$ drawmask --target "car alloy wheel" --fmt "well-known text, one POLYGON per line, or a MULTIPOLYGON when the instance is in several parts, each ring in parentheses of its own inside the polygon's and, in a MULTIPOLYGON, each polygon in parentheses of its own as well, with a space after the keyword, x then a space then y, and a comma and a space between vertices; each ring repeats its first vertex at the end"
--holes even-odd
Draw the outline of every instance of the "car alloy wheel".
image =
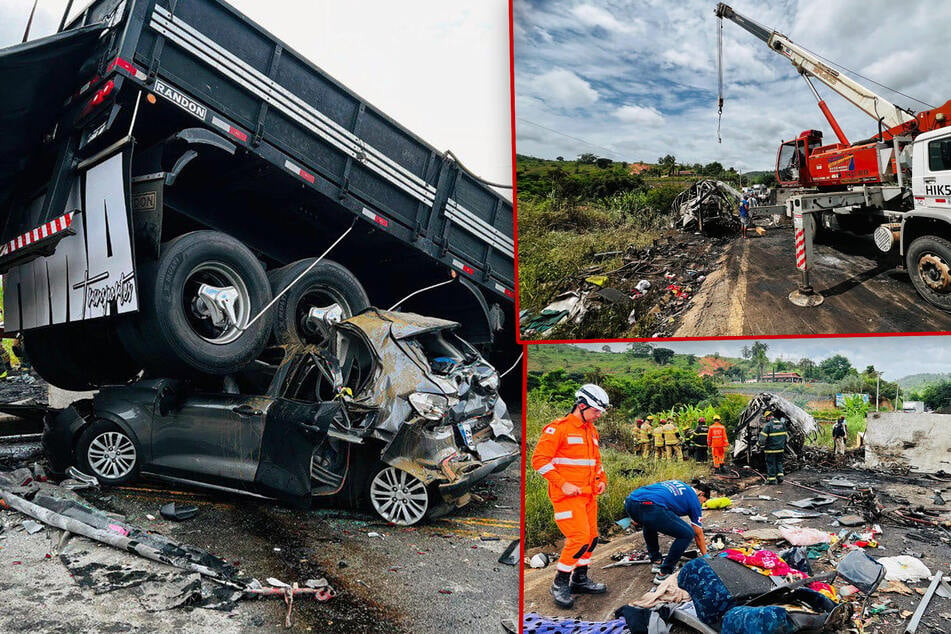
POLYGON ((384 467, 373 479, 370 486, 371 503, 378 514, 388 521, 398 525, 410 526, 417 523, 425 517, 429 506, 429 496, 425 484, 417 478, 405 471, 391 467, 384 467))
POLYGON ((114 480, 124 478, 131 474, 135 467, 137 456, 134 444, 128 436, 120 432, 114 431, 108 431, 100 434, 91 441, 88 448, 86 457, 89 465, 96 476, 114 480))

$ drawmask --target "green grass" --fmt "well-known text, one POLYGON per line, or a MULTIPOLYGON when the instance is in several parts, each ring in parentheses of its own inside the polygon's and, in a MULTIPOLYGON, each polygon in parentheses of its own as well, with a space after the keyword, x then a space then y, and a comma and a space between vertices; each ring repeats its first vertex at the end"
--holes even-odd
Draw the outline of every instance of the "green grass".
MULTIPOLYGON (((659 234, 658 229, 659 221, 655 214, 628 213, 618 207, 609 207, 598 203, 582 204, 558 200, 538 200, 520 199, 518 211, 519 223, 519 287, 521 307, 536 312, 549 303, 558 292, 575 285, 570 280, 594 261, 593 256, 598 253, 617 251, 624 252, 630 247, 640 248, 650 244, 659 234)), ((616 269, 624 263, 619 255, 597 261, 604 272, 616 269)))
MULTIPOLYGON (((621 435, 617 440, 618 449, 607 446, 602 447, 602 459, 608 478, 608 488, 606 493, 599 497, 599 529, 605 534, 613 522, 624 517, 623 503, 628 494, 634 489, 647 484, 670 479, 689 481, 696 477, 709 473, 709 467, 690 462, 671 462, 646 460, 632 455, 626 448, 632 446, 633 436, 625 433, 627 429, 618 430, 617 423, 605 422, 605 426, 598 425, 603 437, 621 435)), ((552 420, 565 415, 564 408, 536 399, 530 393, 527 408, 526 433, 529 459, 526 464, 525 485, 525 524, 526 546, 530 548, 553 543, 562 536, 552 518, 552 507, 547 494, 548 482, 532 470, 530 464, 530 457, 542 428, 552 420)))

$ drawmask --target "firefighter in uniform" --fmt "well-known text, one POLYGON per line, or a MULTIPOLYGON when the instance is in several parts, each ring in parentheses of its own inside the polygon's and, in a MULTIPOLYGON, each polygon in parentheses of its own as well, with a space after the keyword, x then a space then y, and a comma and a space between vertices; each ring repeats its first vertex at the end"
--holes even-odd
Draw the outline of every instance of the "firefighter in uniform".
POLYGON ((673 421, 668 421, 662 426, 665 448, 665 456, 669 461, 675 456, 681 461, 683 461, 683 457, 680 434, 678 427, 673 421))
POLYGON ((598 506, 597 497, 606 491, 607 479, 601 461, 599 446, 599 436, 594 424, 609 405, 609 396, 600 386, 586 383, 576 392, 574 409, 565 417, 554 421, 543 429, 532 457, 532 467, 548 481, 548 494, 552 502, 555 521, 566 540, 558 562, 556 576, 550 591, 557 606, 568 609, 574 604, 572 594, 584 593, 597 594, 606 592, 606 585, 591 581, 587 575, 591 555, 598 542, 597 512, 598 506))
POLYGON ((648 415, 647 419, 642 421, 638 429, 638 445, 641 457, 646 458, 650 458, 652 454, 652 439, 653 427, 651 423, 652 417, 648 415))
POLYGON ((659 420, 657 426, 653 427, 652 433, 653 437, 654 454, 657 459, 664 459, 664 449, 665 445, 663 428, 665 421, 663 420, 659 420))
POLYGON ((712 454, 713 466, 716 471, 721 471, 724 462, 725 450, 729 443, 725 427, 722 423, 719 415, 715 415, 713 419, 713 423, 710 427, 707 436, 707 445, 710 449, 712 454))
POLYGON ((697 425, 692 431, 688 440, 691 456, 695 461, 704 462, 707 460, 707 438, 709 429, 706 424, 705 417, 699 417, 697 425))
POLYGON ((787 427, 784 419, 777 419, 770 410, 763 413, 764 424, 759 435, 756 448, 764 452, 767 470, 767 484, 782 484, 784 477, 783 458, 787 441, 787 427))

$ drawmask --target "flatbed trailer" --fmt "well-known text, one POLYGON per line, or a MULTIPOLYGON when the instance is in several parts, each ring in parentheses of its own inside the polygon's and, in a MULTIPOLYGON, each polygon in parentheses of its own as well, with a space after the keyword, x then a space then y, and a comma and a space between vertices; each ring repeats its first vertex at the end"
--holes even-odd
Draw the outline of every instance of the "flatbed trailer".
MULTIPOLYGON (((229 5, 218 0, 96 0, 55 36, 0 50, 0 78, 18 93, 0 111, 0 272, 5 273, 6 332, 23 332, 32 356, 45 357, 69 347, 72 360, 88 357, 87 341, 119 350, 111 365, 140 357, 160 359, 155 370, 176 367, 220 375, 254 358, 249 346, 260 353, 276 312, 299 325, 307 319, 283 301, 261 314, 272 298, 352 226, 350 233, 328 255, 344 268, 319 279, 334 300, 339 295, 358 311, 364 301, 386 308, 417 289, 455 278, 454 282, 419 295, 401 307, 462 322, 466 339, 485 344, 504 328, 511 332, 514 297, 514 228, 511 202, 465 169, 453 155, 430 146, 229 5), (204 271, 199 280, 180 275, 194 297, 181 297, 158 277, 176 278, 163 258, 177 239, 205 231, 184 253, 207 247, 213 263, 218 233, 247 247, 273 286, 261 294, 238 263, 204 271), (166 332, 163 305, 185 303, 182 333, 166 332), (186 339, 189 322, 199 337, 190 345, 186 339), (138 342, 160 340, 159 349, 138 342)), ((117 378, 87 366, 84 373, 99 382, 117 378)), ((223 238, 219 252, 241 250, 223 238)), ((41 371, 52 364, 44 359, 35 363, 41 371)))

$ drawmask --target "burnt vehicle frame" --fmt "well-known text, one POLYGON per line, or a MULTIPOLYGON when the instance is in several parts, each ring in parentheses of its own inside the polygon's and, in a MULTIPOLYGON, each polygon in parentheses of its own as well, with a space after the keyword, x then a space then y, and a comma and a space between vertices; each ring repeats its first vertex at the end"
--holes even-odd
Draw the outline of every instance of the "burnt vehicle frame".
POLYGON ((371 309, 336 323, 331 311, 317 319, 326 335, 321 345, 277 346, 268 349, 252 368, 211 383, 150 377, 127 385, 104 387, 98 394, 46 415, 43 440, 53 470, 60 473, 73 463, 108 485, 121 485, 142 475, 271 498, 302 506, 320 497, 351 505, 368 505, 389 522, 408 525, 448 512, 469 502, 471 486, 515 461, 521 453, 505 403, 498 395, 498 375, 476 350, 455 334, 458 323, 429 317, 371 309))

